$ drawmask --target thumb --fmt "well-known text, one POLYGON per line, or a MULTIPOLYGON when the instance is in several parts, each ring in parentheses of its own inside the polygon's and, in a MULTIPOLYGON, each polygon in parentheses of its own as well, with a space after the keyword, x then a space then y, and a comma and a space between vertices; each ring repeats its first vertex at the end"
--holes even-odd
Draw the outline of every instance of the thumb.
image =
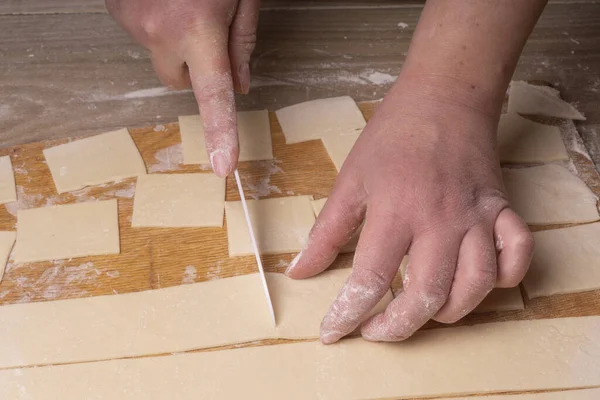
POLYGON ((233 20, 230 28, 229 37, 229 53, 231 64, 231 68, 234 86, 237 91, 241 93, 248 93, 250 85, 250 72, 249 61, 256 44, 256 33, 259 15, 260 0, 240 0, 233 20))

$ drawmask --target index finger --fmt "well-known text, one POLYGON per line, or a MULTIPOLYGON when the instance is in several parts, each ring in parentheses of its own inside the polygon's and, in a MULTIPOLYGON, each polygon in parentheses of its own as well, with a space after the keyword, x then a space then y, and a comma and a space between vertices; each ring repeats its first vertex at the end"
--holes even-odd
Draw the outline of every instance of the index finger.
POLYGON ((239 154, 235 100, 233 84, 228 51, 228 31, 208 30, 207 32, 188 40, 184 56, 189 69, 191 82, 195 97, 198 103, 200 112, 203 122, 206 147, 213 170, 219 177, 224 177, 230 174, 236 167, 239 154))

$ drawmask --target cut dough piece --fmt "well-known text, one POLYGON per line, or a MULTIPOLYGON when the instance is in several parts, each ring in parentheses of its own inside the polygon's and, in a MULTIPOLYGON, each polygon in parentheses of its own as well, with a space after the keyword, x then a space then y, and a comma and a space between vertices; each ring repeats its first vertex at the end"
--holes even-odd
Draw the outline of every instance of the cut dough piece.
MULTIPOLYGON (((346 253, 355 252, 362 229, 362 224, 358 229, 352 236, 349 241, 340 251, 341 254, 346 253)), ((318 217, 328 198, 324 198, 317 200, 311 200, 311 204, 316 217, 318 217)))
POLYGON ((17 201, 16 187, 15 182, 14 174, 11 161, 10 156, 4 156, 0 158, 0 204, 4 204, 17 201))
POLYGON ((118 254, 120 250, 119 243, 119 234, 117 200, 109 200, 74 204, 61 205, 32 209, 18 210, 17 236, 14 255, 16 263, 45 261, 97 255, 118 254))
MULTIPOLYGON (((600 399, 600 388, 594 388, 590 389, 568 390, 553 392, 536 393, 503 395, 496 395, 481 397, 472 397, 460 398, 460 400, 473 400, 473 399, 480 400, 596 400, 600 399)), ((459 400, 458 398, 452 398, 455 400, 459 400)))
POLYGON ((222 227, 225 201, 225 180, 211 173, 195 173, 193 174, 152 174, 139 177, 137 182, 132 220, 132 226, 137 227, 222 227))
POLYGON ((552 89, 529 84, 523 81, 511 81, 508 105, 508 112, 526 115, 542 116, 553 117, 576 120, 585 120, 586 118, 570 104, 560 99, 558 91, 552 89))
MULTIPOLYGON (((329 347, 316 342, 306 342, 154 357, 0 371, 0 399, 22 399, 25 392, 31 400, 77 400, 91 397, 116 400, 203 399, 230 400, 244 398, 303 400, 312 399, 342 400, 355 399, 385 399, 427 397, 591 387, 600 385, 600 335, 600 317, 501 322, 418 332, 410 341, 398 343, 371 343, 360 338, 345 340, 329 347)), ((230 321, 234 329, 244 325, 230 321)))
POLYGON ((528 297, 533 298, 557 294, 581 292, 591 290, 600 289, 600 222, 591 224, 554 230, 550 230, 533 233, 536 244, 531 266, 523 282, 528 297))
POLYGON ((340 171, 344 162, 354 145, 360 135, 360 132, 352 132, 354 133, 340 134, 332 134, 321 137, 322 142, 328 153, 338 172, 340 171))
MULTIPOLYGON (((314 213, 311 204, 312 196, 294 196, 259 200, 247 200, 247 204, 258 247, 261 254, 270 254, 289 253, 301 251, 305 245, 310 231, 315 221, 314 213)), ((227 226, 229 257, 237 256, 250 255, 254 253, 241 201, 225 202, 227 226)))
POLYGON ((329 135, 348 134, 359 132, 367 125, 362 113, 352 98, 348 96, 322 99, 309 101, 283 108, 275 112, 286 139, 286 143, 290 144, 319 139, 329 135))
MULTIPOLYGON (((267 278, 277 318, 277 328, 274 329, 258 273, 200 283, 134 293, 37 303, 0 306, 0 368, 47 364, 68 363, 177 352, 275 338, 293 339, 318 337, 321 320, 350 273, 349 269, 329 271, 307 280, 293 280, 282 274, 267 273, 267 278), (41 326, 45 334, 38 334, 41 326)), ((381 312, 393 297, 389 292, 373 312, 381 312)))
POLYGON ((15 242, 16 232, 10 231, 0 231, 0 283, 2 281, 7 262, 9 258, 12 249, 15 242))
MULTIPOLYGON (((273 155, 271 134, 269 118, 267 109, 257 111, 243 111, 237 113, 237 122, 240 152, 238 161, 271 160, 275 157, 273 155)), ((203 124, 200 115, 192 115, 188 116, 179 116, 179 123, 183 149, 184 164, 206 164, 210 163, 205 143, 204 130, 203 124)))
POLYGON ((134 142, 126 129, 122 129, 115 131, 109 132, 46 149, 43 152, 52 175, 58 194, 79 189, 90 186, 138 176, 146 174, 145 165, 134 142))
POLYGON ((505 114, 501 116, 498 129, 498 144, 500 161, 511 163, 539 163, 564 160, 569 160, 569 156, 563 141, 561 133, 559 128, 555 126, 542 124, 531 121, 516 114, 505 114))
POLYGON ((597 205, 597 198, 591 190, 580 179, 565 168, 558 165, 551 164, 542 166, 519 169, 502 169, 505 188, 512 207, 528 224, 538 225, 585 222, 591 222, 599 220, 597 205))
MULTIPOLYGON (((494 288, 487 296, 472 312, 474 314, 492 312, 497 312, 523 310, 525 307, 519 286, 514 288, 494 288)), ((409 257, 405 256, 401 264, 400 269, 401 278, 403 281, 407 269, 409 257)))

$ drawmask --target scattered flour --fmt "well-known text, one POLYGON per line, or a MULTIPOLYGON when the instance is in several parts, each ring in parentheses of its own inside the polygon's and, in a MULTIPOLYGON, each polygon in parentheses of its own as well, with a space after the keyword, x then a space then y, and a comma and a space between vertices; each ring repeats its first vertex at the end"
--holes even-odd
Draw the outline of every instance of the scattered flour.
POLYGON ((223 261, 218 261, 214 267, 209 268, 208 272, 207 272, 206 276, 208 280, 213 280, 220 279, 221 267, 223 263, 223 261))
POLYGON ((181 284, 190 284, 195 283, 195 280, 197 276, 197 272, 196 268, 192 265, 186 266, 185 269, 184 273, 181 284))
POLYGON ((397 77, 391 75, 386 73, 370 70, 372 71, 365 72, 360 75, 361 78, 365 79, 369 82, 376 85, 385 85, 390 84, 395 82, 397 77))
POLYGON ((285 172, 278 166, 278 160, 271 160, 269 161, 259 161, 261 169, 265 169, 266 171, 264 176, 256 182, 251 182, 246 178, 244 178, 246 185, 249 189, 248 196, 256 200, 262 197, 268 196, 272 193, 281 193, 281 190, 276 186, 270 183, 272 174, 281 173, 285 172))
POLYGON ((118 278, 120 275, 119 271, 116 270, 106 271, 106 275, 111 278, 118 278))
POLYGON ((16 217, 18 209, 25 209, 37 207, 43 199, 42 195, 38 193, 34 194, 26 194, 24 186, 17 186, 17 201, 15 202, 5 204, 6 210, 12 215, 16 217))
POLYGON ((156 125, 153 129, 154 132, 161 132, 166 130, 166 127, 163 125, 156 125))
POLYGON ((409 27, 408 23, 400 22, 396 25, 401 29, 405 29, 409 27))
POLYGON ((276 265, 275 264, 275 268, 287 268, 290 264, 291 263, 284 261, 286 260, 280 259, 276 265))
POLYGON ((183 162, 183 151, 181 143, 179 143, 160 150, 155 153, 154 157, 156 162, 148 167, 148 170, 150 173, 167 171, 177 170, 183 162))

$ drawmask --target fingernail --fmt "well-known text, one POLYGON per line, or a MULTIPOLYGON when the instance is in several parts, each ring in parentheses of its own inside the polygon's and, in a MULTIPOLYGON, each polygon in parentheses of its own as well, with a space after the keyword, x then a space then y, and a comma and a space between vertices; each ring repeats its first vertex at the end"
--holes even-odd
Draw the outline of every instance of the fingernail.
POLYGON ((294 269, 298 262, 302 254, 302 250, 301 252, 297 254, 293 260, 291 262, 285 272, 286 275, 290 275, 288 274, 294 269))
POLYGON ((327 345, 335 343, 340 340, 342 336, 339 332, 333 331, 329 331, 327 332, 321 332, 320 339, 320 340, 323 344, 327 345))
POLYGON ((230 172, 230 163, 228 162, 228 158, 223 150, 214 150, 210 155, 210 160, 213 170, 217 176, 222 177, 226 177, 230 172))
POLYGON ((249 65, 248 63, 244 63, 239 66, 238 73, 240 88, 241 93, 246 94, 249 92, 250 84, 250 72, 249 65))

